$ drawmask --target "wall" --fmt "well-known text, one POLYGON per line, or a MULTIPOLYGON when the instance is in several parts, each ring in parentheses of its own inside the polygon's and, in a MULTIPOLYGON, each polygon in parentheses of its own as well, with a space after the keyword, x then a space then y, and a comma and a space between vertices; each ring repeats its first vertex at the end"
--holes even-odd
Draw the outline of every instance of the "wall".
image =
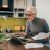
POLYGON ((46 20, 48 23, 50 29, 50 0, 36 0, 36 6, 38 11, 37 15, 38 17, 46 19, 46 20))

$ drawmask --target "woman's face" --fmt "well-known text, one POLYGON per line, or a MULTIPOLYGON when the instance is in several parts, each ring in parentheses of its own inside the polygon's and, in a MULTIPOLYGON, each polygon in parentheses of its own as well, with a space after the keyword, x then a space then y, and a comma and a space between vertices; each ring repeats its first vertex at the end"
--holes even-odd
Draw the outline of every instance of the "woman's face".
POLYGON ((36 13, 32 13, 31 11, 27 11, 26 15, 28 19, 28 20, 32 21, 36 16, 36 13))

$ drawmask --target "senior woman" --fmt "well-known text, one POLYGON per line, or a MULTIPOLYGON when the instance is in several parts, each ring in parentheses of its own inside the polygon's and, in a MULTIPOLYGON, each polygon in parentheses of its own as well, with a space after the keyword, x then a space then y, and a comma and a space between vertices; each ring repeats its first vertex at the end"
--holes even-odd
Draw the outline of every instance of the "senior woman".
MULTIPOLYGON (((47 23, 45 20, 37 17, 36 17, 37 16, 37 10, 36 7, 33 6, 30 6, 26 9, 26 15, 28 19, 26 23, 26 32, 24 33, 24 32, 22 32, 19 34, 26 35, 26 37, 32 37, 32 36, 36 36, 38 33, 43 32, 47 33, 49 31, 49 27, 47 23)), ((47 43, 48 41, 47 37, 46 39, 40 40, 38 42, 42 42, 45 43, 46 42, 47 43), (47 39, 47 40, 46 40, 47 39)))

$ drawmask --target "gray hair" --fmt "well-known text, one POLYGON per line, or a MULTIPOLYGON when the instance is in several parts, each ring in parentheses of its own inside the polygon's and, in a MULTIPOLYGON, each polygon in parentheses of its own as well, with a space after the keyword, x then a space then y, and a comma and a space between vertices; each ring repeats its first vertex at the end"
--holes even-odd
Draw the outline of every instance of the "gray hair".
POLYGON ((27 6, 26 12, 29 11, 33 13, 37 13, 37 8, 34 6, 29 6, 28 8, 27 6))

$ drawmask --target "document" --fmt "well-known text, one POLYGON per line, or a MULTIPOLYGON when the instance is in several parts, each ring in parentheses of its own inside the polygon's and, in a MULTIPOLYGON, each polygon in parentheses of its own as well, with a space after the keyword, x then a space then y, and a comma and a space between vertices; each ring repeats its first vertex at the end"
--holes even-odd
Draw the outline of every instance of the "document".
POLYGON ((3 39, 7 41, 11 40, 11 38, 10 38, 6 38, 8 39, 3 39))
POLYGON ((17 37, 20 39, 24 39, 24 37, 17 37))
POLYGON ((49 33, 44 33, 42 32, 37 35, 33 37, 31 37, 32 39, 37 40, 41 40, 46 38, 49 37, 49 33))
POLYGON ((41 43, 26 43, 26 45, 24 45, 26 49, 33 48, 40 48, 45 46, 41 43))

